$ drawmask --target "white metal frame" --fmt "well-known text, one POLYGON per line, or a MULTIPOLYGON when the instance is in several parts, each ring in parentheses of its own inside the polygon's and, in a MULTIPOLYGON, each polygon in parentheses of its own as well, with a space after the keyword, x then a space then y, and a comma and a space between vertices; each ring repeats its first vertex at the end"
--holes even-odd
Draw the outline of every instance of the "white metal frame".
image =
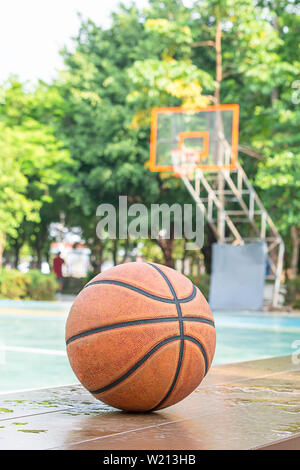
POLYGON ((284 249, 284 243, 273 222, 251 184, 241 165, 237 163, 236 171, 222 170, 215 172, 204 172, 197 168, 193 179, 184 174, 180 175, 183 182, 213 230, 219 243, 233 243, 240 244, 260 240, 266 243, 271 274, 267 279, 274 281, 272 299, 272 307, 277 307, 279 303, 279 298, 283 265, 284 249), (244 229, 244 224, 249 224, 244 229), (248 231, 252 232, 250 236, 248 231))

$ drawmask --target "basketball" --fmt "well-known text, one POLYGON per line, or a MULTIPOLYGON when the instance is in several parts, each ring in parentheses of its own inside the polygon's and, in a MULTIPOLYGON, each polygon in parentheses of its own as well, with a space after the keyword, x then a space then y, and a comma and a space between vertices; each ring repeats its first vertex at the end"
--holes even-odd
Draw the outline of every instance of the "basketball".
POLYGON ((187 277, 168 267, 158 264, 142 262, 133 262, 116 266, 96 276, 83 288, 74 301, 66 323, 66 340, 68 357, 73 371, 85 388, 99 400, 116 408, 129 411, 154 411, 173 405, 188 396, 201 382, 208 371, 214 356, 216 337, 213 316, 208 304, 201 292, 187 277))

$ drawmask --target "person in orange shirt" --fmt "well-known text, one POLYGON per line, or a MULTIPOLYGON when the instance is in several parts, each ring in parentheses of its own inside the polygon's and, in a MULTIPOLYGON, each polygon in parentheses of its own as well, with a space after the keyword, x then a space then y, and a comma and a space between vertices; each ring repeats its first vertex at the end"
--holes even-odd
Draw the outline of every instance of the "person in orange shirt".
POLYGON ((59 251, 56 256, 53 260, 53 271, 55 274, 59 283, 59 292, 63 291, 62 290, 63 284, 62 265, 64 264, 64 260, 60 256, 61 253, 59 251))

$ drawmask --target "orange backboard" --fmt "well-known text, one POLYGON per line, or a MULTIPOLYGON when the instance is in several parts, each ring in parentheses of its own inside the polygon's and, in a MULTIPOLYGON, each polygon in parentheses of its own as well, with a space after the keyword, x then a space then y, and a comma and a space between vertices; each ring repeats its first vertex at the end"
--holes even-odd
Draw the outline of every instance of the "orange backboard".
POLYGON ((217 171, 223 168, 231 170, 235 170, 238 157, 238 135, 239 107, 236 103, 227 105, 214 105, 203 108, 188 109, 180 107, 175 107, 153 108, 151 118, 151 129, 150 152, 149 167, 151 171, 160 172, 173 171, 172 159, 171 155, 173 150, 184 148, 190 148, 196 150, 198 153, 197 167, 205 171, 217 171))

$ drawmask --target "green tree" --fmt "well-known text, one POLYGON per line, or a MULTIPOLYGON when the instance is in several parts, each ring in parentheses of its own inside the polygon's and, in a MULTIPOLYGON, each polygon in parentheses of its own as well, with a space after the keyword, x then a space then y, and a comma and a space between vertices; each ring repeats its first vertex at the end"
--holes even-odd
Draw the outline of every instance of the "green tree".
MULTIPOLYGON (((297 128, 300 113, 293 99, 295 81, 299 78, 299 2, 292 0, 198 0, 188 9, 181 0, 150 0, 147 8, 141 11, 136 6, 122 7, 112 16, 112 25, 104 31, 89 20, 83 22, 75 42, 75 51, 63 51, 66 68, 61 74, 60 80, 50 87, 40 87, 36 96, 48 96, 50 105, 33 106, 34 114, 30 117, 54 128, 57 136, 70 151, 73 161, 70 176, 64 183, 62 189, 71 202, 68 208, 68 219, 70 224, 79 222, 95 256, 101 260, 105 244, 95 236, 97 206, 103 202, 110 202, 117 206, 119 195, 127 194, 130 202, 158 203, 190 202, 181 182, 170 175, 150 174, 147 168, 149 145, 150 111, 153 106, 200 106, 210 103, 226 103, 235 102, 240 104, 240 149, 243 164, 287 241, 291 265, 296 267, 299 256, 299 227, 296 203, 287 218, 285 212, 286 200, 298 197, 297 175, 299 147, 299 134, 297 128), (282 180, 288 181, 282 197, 282 180), (275 214, 274 201, 275 195, 278 202, 278 209, 275 214), (244 155, 256 156, 255 160, 244 155), (292 234, 293 245, 289 243, 292 234)), ((173 265, 174 240, 156 240, 164 255, 164 263, 173 265)), ((19 116, 24 105, 12 107, 11 121, 19 116)), ((209 234, 207 243, 211 245, 212 240, 209 234)), ((22 95, 17 102, 22 103, 22 95)))
POLYGON ((299 38, 300 16, 299 1, 247 0, 223 0, 210 2, 195 2, 195 9, 200 14, 197 22, 192 21, 191 26, 195 41, 191 46, 194 50, 194 63, 201 67, 206 63, 207 69, 211 73, 216 69, 216 81, 215 102, 236 102, 240 104, 240 148, 243 165, 250 176, 267 208, 285 239, 287 247, 287 259, 290 263, 291 276, 296 277, 299 260, 299 243, 300 239, 297 200, 299 196, 298 180, 299 150, 299 134, 298 130, 299 110, 292 100, 300 70, 299 55, 299 38), (256 156, 256 160, 246 158, 245 155, 256 156), (288 210, 286 205, 289 201, 293 201, 288 210))
MULTIPOLYGON (((111 28, 104 30, 95 26, 91 21, 83 22, 77 38, 75 52, 64 51, 66 67, 57 86, 68 105, 61 124, 60 138, 66 143, 76 164, 73 169, 73 181, 68 190, 73 199, 74 216, 82 215, 89 222, 82 227, 86 238, 94 241, 93 253, 97 251, 96 245, 102 245, 102 241, 91 235, 91 226, 96 227, 96 208, 100 203, 109 202, 118 205, 118 196, 127 194, 129 203, 140 202, 147 204, 162 202, 186 201, 187 196, 180 181, 173 178, 151 174, 145 165, 149 157, 149 120, 151 107, 162 102, 179 104, 190 103, 193 99, 195 104, 203 103, 201 96, 201 80, 210 80, 206 73, 197 70, 189 61, 187 44, 191 41, 189 28, 185 28, 182 24, 153 18, 151 8, 145 17, 135 8, 122 7, 118 13, 114 14, 111 28)), ((164 254, 166 264, 173 265, 174 261, 172 255, 174 240, 158 239, 158 243, 164 254)))
MULTIPOLYGON (((53 202, 53 194, 50 189, 66 176, 66 168, 70 161, 68 151, 63 148, 63 144, 56 139, 52 126, 41 122, 41 118, 35 119, 35 112, 38 107, 41 111, 42 105, 40 98, 36 97, 35 93, 26 91, 23 85, 13 78, 4 89, 4 101, 0 109, 1 138, 0 142, 1 160, 1 203, 0 207, 1 213, 1 240, 2 254, 4 249, 6 236, 16 239, 25 233, 24 224, 28 223, 33 229, 30 238, 34 236, 41 241, 41 237, 37 233, 37 226, 45 230, 45 220, 41 221, 44 205, 53 202), (23 232, 17 232, 22 224, 23 232)), ((18 238, 18 245, 21 246, 22 242, 18 238)))
POLYGON ((1 156, 0 161, 0 266, 2 266, 2 257, 5 246, 6 238, 9 235, 13 237, 17 237, 17 230, 25 216, 29 220, 36 220, 38 210, 40 206, 39 202, 30 200, 26 195, 28 182, 21 169, 21 167, 15 153, 16 149, 15 142, 15 133, 1 123, 0 124, 1 139, 0 142, 0 152, 1 156))

